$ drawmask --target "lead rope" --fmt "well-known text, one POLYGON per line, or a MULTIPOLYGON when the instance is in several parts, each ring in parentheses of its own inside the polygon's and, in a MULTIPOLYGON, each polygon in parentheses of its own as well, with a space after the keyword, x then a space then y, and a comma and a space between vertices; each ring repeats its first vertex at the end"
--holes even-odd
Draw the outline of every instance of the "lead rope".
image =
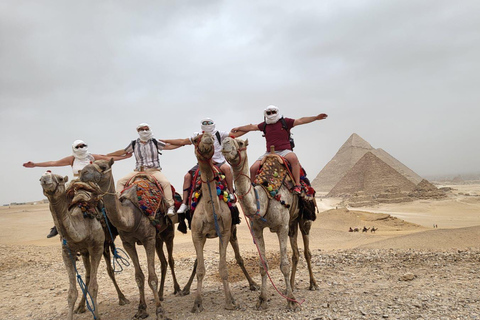
MULTIPOLYGON (((241 201, 240 203, 244 217, 249 219, 250 223, 247 222, 247 225, 250 231, 250 233, 252 237, 264 269, 272 285, 279 295, 286 299, 286 300, 291 301, 297 303, 301 305, 305 302, 305 298, 300 302, 294 299, 292 299, 283 294, 277 287, 271 277, 267 267, 266 262, 260 251, 257 241, 251 227, 251 225, 253 218, 257 215, 259 215, 260 208, 260 204, 257 190, 254 188, 257 207, 257 211, 255 215, 249 216, 246 215, 241 201)), ((267 221, 262 217, 260 218, 265 220, 262 221, 267 221)))
POLYGON ((222 243, 222 239, 220 235, 220 229, 218 223, 218 219, 217 215, 215 211, 215 205, 213 200, 212 193, 210 185, 211 184, 207 182, 208 187, 211 201, 212 203, 213 217, 214 215, 215 229, 218 237, 219 237, 221 245, 222 243))
POLYGON ((105 207, 102 207, 102 214, 104 217, 110 236, 112 240, 113 252, 112 264, 113 270, 115 273, 119 273, 123 271, 123 266, 127 266, 126 267, 130 266, 128 259, 129 258, 127 253, 123 250, 119 248, 117 249, 114 243, 114 239, 109 225, 105 210, 105 207), (118 252, 119 251, 127 257, 127 258, 122 257, 118 252), (116 270, 116 266, 118 266, 120 270, 116 270))
POLYGON ((63 244, 67 250, 76 274, 77 274, 77 281, 82 291, 82 293, 85 299, 87 308, 92 314, 94 319, 96 320, 97 319, 95 315, 95 305, 93 299, 90 294, 86 285, 80 275, 76 267, 75 259, 74 259, 70 249, 67 244, 66 238, 65 240, 64 238, 62 242, 63 244))

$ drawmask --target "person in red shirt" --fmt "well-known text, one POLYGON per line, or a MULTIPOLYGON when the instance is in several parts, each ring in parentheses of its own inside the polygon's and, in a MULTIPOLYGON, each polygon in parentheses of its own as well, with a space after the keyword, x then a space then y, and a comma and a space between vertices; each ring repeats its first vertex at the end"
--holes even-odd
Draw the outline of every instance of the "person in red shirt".
POLYGON ((317 120, 322 120, 327 118, 327 114, 321 113, 316 116, 304 117, 296 119, 285 118, 280 114, 279 110, 276 106, 270 105, 264 111, 264 117, 265 121, 259 124, 251 124, 233 128, 231 131, 239 136, 251 131, 263 131, 266 141, 266 153, 259 157, 253 164, 250 169, 250 174, 252 182, 253 182, 262 160, 264 156, 270 152, 272 146, 274 147, 275 153, 287 159, 290 163, 292 168, 292 173, 295 181, 295 185, 293 192, 298 194, 301 192, 300 179, 300 164, 296 154, 292 151, 293 147, 290 140, 290 131, 293 127, 304 124, 310 123, 317 120))

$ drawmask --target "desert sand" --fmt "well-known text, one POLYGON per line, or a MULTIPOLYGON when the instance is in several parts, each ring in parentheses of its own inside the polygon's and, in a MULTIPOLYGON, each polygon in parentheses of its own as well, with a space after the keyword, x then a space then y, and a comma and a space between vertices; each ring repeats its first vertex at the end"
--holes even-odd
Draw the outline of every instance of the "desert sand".
MULTIPOLYGON (((420 200, 408 203, 383 205, 370 208, 339 208, 340 198, 317 198, 319 213, 310 233, 310 245, 315 278, 319 287, 317 291, 308 290, 309 279, 305 261, 302 255, 296 278, 296 299, 303 303, 299 312, 286 311, 286 301, 269 285, 270 298, 268 311, 255 311, 258 292, 250 291, 233 256, 233 249, 228 251, 229 271, 231 288, 239 306, 239 310, 229 311, 223 308, 224 298, 222 285, 218 277, 218 239, 208 240, 205 248, 207 273, 204 283, 204 311, 198 315, 190 313, 196 290, 196 280, 189 296, 174 296, 171 276, 168 272, 163 306, 168 318, 176 319, 480 319, 480 185, 454 185, 446 200, 420 200), (375 233, 361 231, 363 227, 379 229, 375 233), (360 232, 349 232, 349 227, 360 228, 360 232)), ((0 247, 1 319, 65 319, 67 312, 67 296, 68 282, 60 251, 61 245, 59 237, 47 239, 46 235, 53 224, 47 204, 0 207, 0 247)), ((138 304, 138 292, 134 279, 133 266, 125 266, 123 272, 117 274, 117 281, 131 304, 119 306, 114 288, 109 280, 103 260, 100 267, 98 306, 103 319, 132 319, 138 304)), ((176 232, 174 253, 177 277, 182 287, 187 282, 195 257, 190 233, 183 234, 176 232)), ((243 216, 238 232, 242 253, 249 271, 256 282, 260 283, 256 249, 243 216)), ((284 286, 278 263, 278 242, 275 235, 265 230, 270 272, 275 285, 281 290, 284 286)), ((152 293, 147 289, 149 319, 155 319, 152 293)), ((75 319, 94 319, 89 311, 75 316, 75 319)), ((142 248, 138 248, 143 264, 145 260, 142 248)), ((78 262, 79 273, 83 276, 83 266, 78 262)), ((157 274, 160 275, 160 267, 157 259, 157 274)), ((121 241, 117 238, 116 245, 121 248, 121 241)), ((300 238, 299 247, 304 248, 300 238)))

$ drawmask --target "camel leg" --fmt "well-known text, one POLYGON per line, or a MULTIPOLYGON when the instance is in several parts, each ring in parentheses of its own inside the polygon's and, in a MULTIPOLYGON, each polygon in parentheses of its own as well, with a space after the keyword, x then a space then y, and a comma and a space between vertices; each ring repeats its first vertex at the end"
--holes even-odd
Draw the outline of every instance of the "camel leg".
POLYGON ((295 280, 296 274, 299 258, 300 253, 299 253, 297 237, 298 239, 298 220, 295 220, 290 223, 289 230, 289 234, 290 242, 292 250, 292 264, 290 280, 290 285, 293 291, 294 289, 295 291, 295 280))
POLYGON ((191 285, 195 276, 197 267, 197 258, 194 263, 194 264, 191 275, 187 283, 182 291, 180 292, 180 296, 184 296, 190 294, 190 291, 191 285))
POLYGON ((155 271, 155 259, 156 235, 151 240, 144 243, 144 247, 146 252, 148 272, 148 283, 153 293, 156 309, 156 319, 164 319, 164 311, 162 307, 158 292, 158 278, 155 271))
POLYGON ((78 296, 78 292, 76 286, 76 275, 74 265, 75 257, 71 257, 67 249, 63 248, 62 252, 62 256, 67 272, 69 280, 69 287, 67 300, 68 304, 68 311, 67 320, 73 320, 74 308, 75 303, 78 296))
POLYGON ((314 277, 311 262, 311 252, 309 248, 309 233, 312 223, 309 219, 303 222, 305 223, 300 223, 300 232, 301 230, 304 246, 304 255, 306 260, 309 273, 310 281, 310 285, 309 290, 318 290, 319 288, 314 277))
POLYGON ((245 267, 243 258, 241 257, 238 242, 236 235, 237 230, 236 226, 232 226, 232 233, 230 239, 230 243, 234 251, 237 264, 239 265, 243 272, 249 284, 249 287, 251 291, 255 291, 259 289, 260 288, 258 284, 252 279, 245 267))
POLYGON ((255 236, 255 240, 257 244, 260 256, 259 259, 259 266, 262 282, 261 286, 260 295, 257 302, 256 307, 257 310, 265 310, 268 308, 267 301, 267 278, 268 264, 266 259, 265 250, 265 244, 263 234, 263 229, 253 227, 253 231, 255 236))
POLYGON ((94 309, 95 319, 100 320, 99 305, 97 302, 98 292, 98 282, 97 280, 98 270, 102 256, 103 250, 103 244, 92 247, 90 251, 90 268, 91 270, 90 275, 90 279, 88 287, 88 291, 92 299, 93 306, 89 306, 94 309))
POLYGON ((172 230, 172 236, 168 237, 165 242, 168 254, 168 263, 170 267, 174 285, 174 294, 180 293, 181 289, 176 277, 175 270, 175 262, 173 256, 174 236, 174 230, 172 230))
POLYGON ((163 249, 163 240, 162 240, 159 235, 156 240, 156 249, 157 255, 159 258, 161 265, 161 272, 160 287, 158 293, 160 301, 163 301, 164 287, 167 269, 167 262, 163 249))
POLYGON ((135 269, 135 280, 137 284, 139 291, 139 303, 137 312, 132 319, 143 319, 148 317, 147 308, 145 298, 145 289, 144 287, 145 277, 141 269, 139 260, 137 252, 135 247, 135 243, 131 243, 123 242, 124 249, 126 250, 131 259, 135 269))
MULTIPOLYGON (((84 264, 85 270, 85 277, 86 289, 88 289, 90 281, 90 276, 91 270, 90 265, 89 254, 87 253, 81 255, 83 264, 84 264)), ((78 314, 86 312, 86 303, 85 296, 86 295, 82 294, 81 299, 78 306, 77 307, 73 313, 78 314)), ((72 255, 75 255, 75 253, 71 253, 73 258, 75 259, 77 258, 72 255)))
POLYGON ((235 310, 236 306, 235 301, 231 292, 228 280, 228 270, 226 260, 226 252, 228 245, 230 239, 231 239, 229 231, 224 230, 224 231, 221 235, 221 241, 219 241, 219 250, 220 254, 219 265, 219 273, 223 284, 225 296, 225 309, 230 310, 235 310))
POLYGON ((192 238, 195 248, 197 260, 197 269, 196 273, 197 277, 197 291, 193 307, 191 311, 193 313, 198 313, 203 311, 202 292, 203 279, 205 275, 205 268, 203 251, 204 245, 206 241, 206 238, 200 235, 194 235, 192 231, 192 238))
POLYGON ((124 295, 118 285, 116 281, 115 274, 112 267, 111 262, 110 245, 106 244, 105 243, 104 248, 103 256, 106 264, 107 272, 112 282, 113 283, 117 293, 119 301, 119 305, 124 305, 130 303, 130 302, 124 295))
POLYGON ((295 300, 290 282, 290 264, 287 253, 288 231, 288 227, 281 229, 277 232, 278 240, 279 238, 280 254, 281 258, 280 267, 281 271, 284 276, 284 279, 286 287, 287 305, 287 309, 292 310, 296 310, 300 309, 300 306, 295 300))

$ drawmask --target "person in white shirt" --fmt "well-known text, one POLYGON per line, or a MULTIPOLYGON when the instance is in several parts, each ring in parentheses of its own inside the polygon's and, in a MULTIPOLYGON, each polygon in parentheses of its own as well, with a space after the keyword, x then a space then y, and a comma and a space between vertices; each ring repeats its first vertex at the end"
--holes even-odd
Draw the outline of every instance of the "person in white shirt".
MULTIPOLYGON (((81 170, 87 165, 91 163, 96 160, 109 160, 112 158, 116 161, 126 159, 132 156, 130 154, 126 154, 119 156, 110 156, 98 154, 92 154, 88 152, 88 145, 82 140, 75 140, 72 145, 72 155, 66 157, 58 160, 42 162, 36 162, 28 161, 22 165, 27 168, 42 167, 52 167, 71 166, 74 178, 78 177, 81 170)), ((49 238, 56 236, 58 232, 55 226, 52 227, 50 233, 46 236, 49 238)))

